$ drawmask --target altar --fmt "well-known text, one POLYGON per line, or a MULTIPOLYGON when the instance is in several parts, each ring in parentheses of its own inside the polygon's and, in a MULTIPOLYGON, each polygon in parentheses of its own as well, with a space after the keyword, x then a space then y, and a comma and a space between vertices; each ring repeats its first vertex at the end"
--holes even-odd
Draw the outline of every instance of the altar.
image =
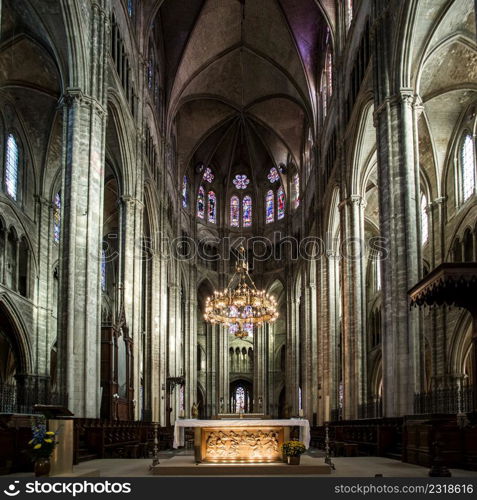
POLYGON ((184 428, 194 428, 194 449, 196 462, 221 463, 261 463, 280 462, 282 458, 282 444, 289 439, 291 427, 300 427, 300 439, 308 450, 310 441, 310 428, 308 420, 304 419, 260 420, 254 419, 204 420, 188 419, 175 421, 173 448, 184 446, 184 428))

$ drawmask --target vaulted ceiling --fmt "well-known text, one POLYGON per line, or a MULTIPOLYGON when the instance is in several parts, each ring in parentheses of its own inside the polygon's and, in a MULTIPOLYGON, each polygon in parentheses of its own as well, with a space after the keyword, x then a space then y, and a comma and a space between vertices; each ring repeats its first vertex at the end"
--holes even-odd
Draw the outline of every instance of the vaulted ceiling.
POLYGON ((180 166, 182 171, 200 161, 214 165, 222 172, 224 179, 229 179, 236 169, 247 169, 259 182, 272 165, 292 163, 299 164, 306 128, 314 123, 317 83, 327 31, 326 10, 314 0, 189 0, 185 2, 174 0, 163 0, 153 23, 161 28, 162 35, 168 122, 175 129, 180 166))

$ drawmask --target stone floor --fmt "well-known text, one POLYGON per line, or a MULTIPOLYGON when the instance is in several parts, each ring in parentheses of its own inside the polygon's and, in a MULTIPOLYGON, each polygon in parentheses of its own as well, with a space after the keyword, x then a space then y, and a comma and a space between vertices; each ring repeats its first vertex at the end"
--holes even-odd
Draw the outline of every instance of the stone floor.
MULTIPOLYGON (((373 477, 377 474, 381 474, 385 477, 427 477, 429 469, 390 459, 378 457, 362 457, 350 458, 338 457, 333 459, 336 469, 332 474, 323 477, 373 477)), ((124 477, 149 476, 150 459, 105 459, 85 462, 75 467, 75 472, 80 474, 84 471, 91 469, 99 470, 100 476, 105 477, 124 477)), ((188 450, 176 452, 161 452, 159 456, 160 461, 180 456, 187 460, 192 460, 192 452, 188 450)), ((453 477, 477 477, 477 471, 451 470, 453 477)), ((318 461, 323 462, 323 452, 316 450, 311 450, 306 454, 318 461)))
MULTIPOLYGON (((336 469, 330 475, 316 476, 317 477, 373 477, 380 474, 384 477, 428 477, 428 468, 405 463, 395 460, 379 457, 355 457, 351 458, 337 457, 332 459, 336 469)), ((105 477, 153 477, 148 469, 153 460, 149 459, 101 459, 84 462, 74 467, 74 474, 78 476, 85 475, 91 475, 105 477)), ((159 454, 159 461, 165 461, 174 457, 180 457, 186 460, 193 461, 193 454, 191 450, 180 450, 178 451, 164 451, 159 454)), ((477 477, 477 471, 470 471, 455 469, 451 469, 452 477, 477 477)), ((322 451, 312 449, 307 452, 308 456, 322 463, 324 459, 324 455, 322 451)), ((33 477, 32 473, 11 474, 9 477, 33 477)))

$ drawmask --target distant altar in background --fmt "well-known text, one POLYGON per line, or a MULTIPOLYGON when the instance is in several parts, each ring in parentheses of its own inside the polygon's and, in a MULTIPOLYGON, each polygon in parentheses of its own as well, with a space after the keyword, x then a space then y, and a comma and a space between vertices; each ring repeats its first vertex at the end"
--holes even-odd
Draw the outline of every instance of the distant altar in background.
POLYGON ((310 441, 310 426, 307 419, 263 419, 259 416, 250 418, 250 414, 243 418, 237 418, 236 413, 233 418, 228 418, 224 413, 224 417, 213 420, 179 419, 175 423, 173 448, 184 446, 184 428, 194 428, 194 449, 196 462, 225 463, 266 463, 282 461, 282 444, 289 439, 291 429, 298 426, 300 430, 300 439, 308 450, 310 441))
POLYGON ((271 416, 263 414, 264 413, 246 413, 241 414, 233 413, 224 413, 222 414, 218 414, 214 419, 222 420, 227 419, 227 420, 232 419, 234 420, 239 419, 248 419, 246 420, 255 419, 271 419, 271 416))

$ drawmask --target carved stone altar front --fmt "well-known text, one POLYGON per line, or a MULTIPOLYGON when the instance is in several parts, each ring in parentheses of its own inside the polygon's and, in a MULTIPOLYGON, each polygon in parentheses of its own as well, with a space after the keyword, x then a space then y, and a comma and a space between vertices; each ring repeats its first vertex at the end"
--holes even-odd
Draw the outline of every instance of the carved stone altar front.
POLYGON ((256 426, 258 427, 202 428, 196 429, 196 461, 211 462, 227 462, 232 463, 242 462, 260 463, 282 461, 282 453, 281 448, 284 441, 284 427, 266 427, 256 426))

